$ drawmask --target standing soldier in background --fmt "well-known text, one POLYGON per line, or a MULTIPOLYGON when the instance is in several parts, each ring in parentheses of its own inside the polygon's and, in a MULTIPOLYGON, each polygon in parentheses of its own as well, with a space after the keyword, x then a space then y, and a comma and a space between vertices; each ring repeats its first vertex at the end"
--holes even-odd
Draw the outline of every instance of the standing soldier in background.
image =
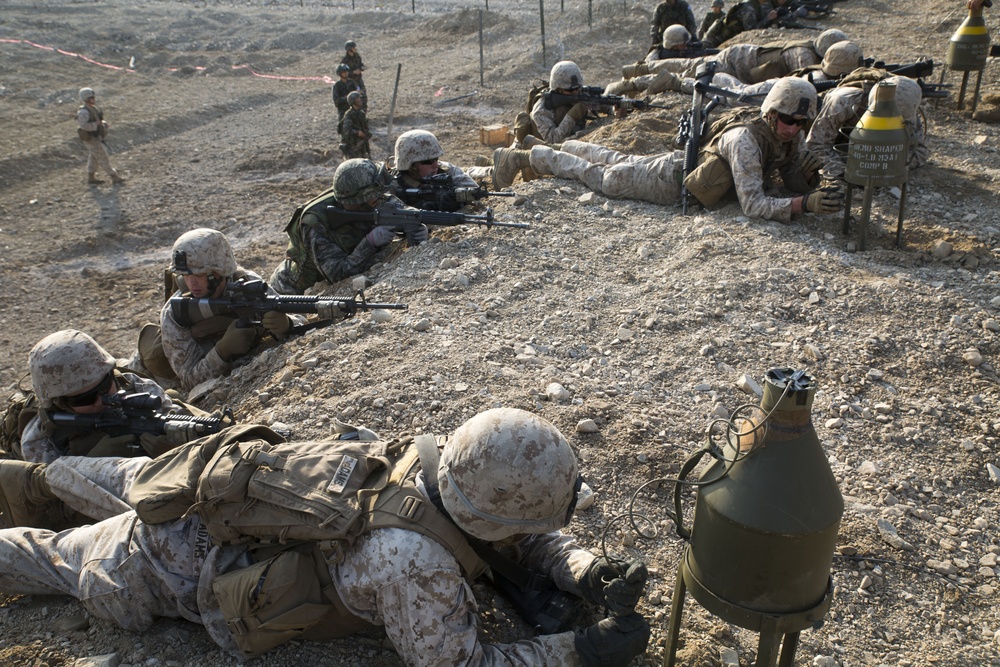
POLYGON ((343 129, 343 120, 344 116, 351 106, 348 101, 348 97, 351 92, 359 91, 358 85, 354 80, 350 78, 350 67, 343 63, 337 66, 336 72, 339 78, 333 85, 332 93, 333 99, 338 111, 338 121, 337 130, 340 134, 343 129))
POLYGON ((724 0, 712 0, 711 8, 705 16, 697 33, 698 39, 702 40, 708 30, 715 22, 723 17, 724 0))
POLYGON ((651 24, 651 48, 660 48, 663 32, 668 27, 675 24, 681 25, 691 34, 696 34, 697 26, 693 11, 686 0, 665 0, 657 6, 651 24))
POLYGON ((347 97, 350 107, 344 115, 341 125, 341 143, 340 147, 345 159, 358 158, 371 159, 369 141, 371 137, 367 116, 363 108, 363 94, 359 91, 352 91, 347 97))
POLYGON ((345 43, 345 54, 341 62, 350 68, 350 77, 356 84, 363 97, 363 108, 367 113, 368 105, 368 101, 365 83, 363 79, 364 65, 360 55, 357 50, 357 44, 353 41, 349 41, 345 43))
MULTIPOLYGON (((723 19, 715 22, 706 32, 702 40, 706 47, 716 47, 740 33, 746 31, 765 28, 778 18, 778 11, 769 5, 758 0, 744 0, 730 9, 723 19)), ((787 0, 775 0, 775 4, 780 6, 787 0)))
POLYGON ((97 178, 96 171, 100 169, 109 175, 113 184, 122 184, 126 181, 111 167, 104 138, 107 134, 108 123, 104 120, 102 110, 96 106, 96 93, 91 87, 79 89, 79 98, 82 104, 77 113, 78 135, 83 142, 88 151, 88 162, 87 166, 88 176, 87 184, 100 184, 106 182, 97 178))

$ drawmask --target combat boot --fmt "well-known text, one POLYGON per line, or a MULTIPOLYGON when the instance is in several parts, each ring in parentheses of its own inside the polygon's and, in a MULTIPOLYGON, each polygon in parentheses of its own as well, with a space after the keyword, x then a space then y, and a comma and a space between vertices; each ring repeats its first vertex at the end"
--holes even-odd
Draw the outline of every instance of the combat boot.
POLYGON ((120 176, 119 174, 115 173, 113 173, 111 179, 112 177, 112 183, 115 184, 123 184, 125 183, 125 179, 120 176))
POLYGON ((499 190, 509 188, 517 174, 520 170, 530 166, 529 159, 530 151, 510 148, 499 148, 494 152, 493 159, 494 166, 493 173, 493 179, 494 187, 499 190))
POLYGON ((89 173, 87 183, 93 185, 106 183, 103 179, 98 179, 95 173, 89 173))
POLYGON ((648 74, 650 73, 648 64, 643 61, 639 61, 629 65, 623 66, 622 71, 624 80, 648 74))
POLYGON ((551 144, 545 142, 538 137, 533 135, 527 135, 523 141, 522 144, 525 149, 529 149, 535 146, 545 146, 553 149, 554 150, 561 150, 562 144, 558 143, 551 144))
POLYGON ((51 511, 51 501, 57 499, 49 488, 44 476, 45 464, 11 460, 0 460, 0 510, 3 514, 3 522, 8 527, 22 526, 42 527, 51 511))
POLYGON ((477 155, 474 159, 474 166, 483 167, 493 166, 493 162, 492 157, 481 155, 477 155))
POLYGON ((654 95, 667 91, 678 92, 682 92, 682 81, 676 75, 669 71, 663 70, 658 73, 649 84, 646 90, 647 94, 654 95))

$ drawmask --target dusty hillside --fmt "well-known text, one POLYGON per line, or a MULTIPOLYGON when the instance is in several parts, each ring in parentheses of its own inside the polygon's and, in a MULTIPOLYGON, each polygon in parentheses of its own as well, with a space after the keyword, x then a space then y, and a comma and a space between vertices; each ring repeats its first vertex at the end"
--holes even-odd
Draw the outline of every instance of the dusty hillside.
MULTIPOLYGON (((802 633, 799 665, 998 665, 998 485, 987 469, 998 462, 1000 319, 999 133, 946 101, 924 104, 934 159, 910 179, 903 249, 893 247, 897 202, 888 191, 876 194, 869 250, 858 253, 840 231, 841 216, 800 216, 790 226, 745 218, 734 206, 710 214, 593 197, 578 183, 547 179, 514 186, 525 199, 496 201, 499 218, 533 224, 531 231, 452 229, 371 272, 370 298, 409 303, 410 311, 380 323, 365 315, 272 348, 211 389, 201 404, 231 403, 242 420, 286 423, 299 439, 325 436, 335 416, 390 435, 449 431, 481 409, 503 405, 537 410, 566 432, 599 499, 570 526, 588 547, 599 549, 605 527, 643 482, 672 476, 703 439, 707 421, 757 399, 736 387, 745 373, 758 380, 773 365, 807 369, 820 383, 813 420, 846 500, 832 609, 823 628, 802 633), (913 550, 894 548, 879 535, 878 520, 890 523, 913 550), (594 419, 598 433, 576 433, 582 419, 594 419), (546 394, 552 382, 566 389, 565 398, 546 394)), ((541 57, 536 4, 495 0, 483 14, 485 84, 479 85, 479 13, 447 2, 368 4, 170 2, 5 3, 0 19, 0 118, 6 128, 0 160, 0 386, 10 389, 26 370, 27 351, 43 335, 68 326, 84 329, 120 357, 131 353, 139 325, 156 317, 161 297, 160 276, 174 238, 195 225, 226 231, 242 264, 267 276, 283 255, 282 229, 294 206, 327 186, 339 159, 329 84, 346 39, 356 39, 365 60, 378 159, 401 131, 418 127, 434 131, 459 166, 492 149, 478 145, 480 125, 511 121, 529 89, 559 57, 575 59, 590 83, 606 83, 645 52, 651 4, 594 3, 590 30, 585 2, 546 6, 546 60, 541 57), (92 85, 111 125, 112 162, 129 178, 125 187, 86 187, 83 152, 75 137, 76 90, 92 85), (386 134, 397 63, 403 65, 391 138, 386 134)), ((197 625, 164 621, 139 637, 86 617, 74 601, 19 596, 0 606, 0 663, 57 667, 81 657, 117 653, 123 665, 231 666, 197 625)), ((841 27, 873 54, 892 63, 927 56, 943 63, 949 37, 965 15, 960 3, 917 0, 901 3, 849 0, 818 27, 841 27)), ((666 481, 636 502, 660 533, 644 541, 619 523, 607 535, 607 549, 644 556, 653 573, 641 610, 653 619, 654 637, 642 665, 660 664, 677 562, 684 546, 667 518, 672 486, 666 481)), ((756 636, 711 616, 689 598, 684 616, 682 664, 718 665, 729 648, 748 666, 756 651, 756 636)), ((355 641, 285 646, 255 665, 401 665, 382 636, 355 641)), ((670 148, 678 112, 665 109, 598 129, 599 140, 632 152, 657 152, 670 148)), ((508 611, 485 614, 484 634, 502 639, 523 632, 508 611)), ((991 61, 983 87, 996 90, 1000 71, 991 61)), ((480 585, 476 593, 488 609, 494 593, 480 585)))

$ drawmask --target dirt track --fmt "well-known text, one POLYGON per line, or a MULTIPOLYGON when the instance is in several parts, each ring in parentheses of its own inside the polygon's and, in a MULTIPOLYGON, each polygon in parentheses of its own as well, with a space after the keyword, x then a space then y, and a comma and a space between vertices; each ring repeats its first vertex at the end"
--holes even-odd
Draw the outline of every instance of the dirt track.
MULTIPOLYGON (((829 656, 839 665, 998 665, 998 487, 986 464, 998 465, 998 333, 1000 314, 997 127, 973 123, 949 101, 926 104, 932 163, 911 175, 904 249, 893 247, 896 199, 878 193, 869 251, 850 253, 837 216, 799 216, 790 226, 745 218, 735 206, 683 218, 677 209, 624 201, 578 201, 587 191, 577 183, 549 179, 514 185, 527 202, 497 201, 499 218, 533 224, 532 231, 452 229, 372 272, 371 298, 410 303, 410 311, 381 324, 366 316, 273 348, 218 384, 205 403, 232 403, 243 420, 283 421, 302 439, 325 436, 334 415, 389 435, 449 431, 480 409, 500 405, 535 409, 566 432, 599 499, 570 526, 589 548, 599 548, 603 528, 644 481, 671 476, 700 443, 709 418, 754 399, 735 387, 743 373, 759 380, 773 365, 806 368, 820 383, 813 419, 847 502, 839 546, 870 558, 834 562, 835 601, 823 629, 803 633, 798 664, 829 656), (899 552, 880 538, 876 521, 888 520, 916 550, 899 552), (552 381, 571 392, 565 403, 544 397, 552 381), (575 433, 580 419, 595 419, 599 433, 575 433), (965 360, 972 348, 983 358, 976 367, 965 360)), ((192 227, 211 226, 227 232, 243 265, 267 276, 283 255, 283 227, 294 206, 327 186, 339 159, 329 84, 345 39, 356 39, 366 63, 377 159, 400 131, 418 127, 436 132, 451 160, 463 166, 492 149, 478 145, 479 126, 512 121, 529 87, 559 57, 575 59, 590 83, 606 84, 645 52, 651 4, 595 3, 591 31, 585 2, 546 7, 546 62, 538 45, 537 4, 496 0, 484 15, 484 86, 479 81, 479 14, 445 2, 373 6, 181 2, 7 3, 0 18, 0 118, 6 128, 0 160, 0 385, 8 389, 26 372, 27 352, 45 334, 68 326, 88 331, 119 357, 131 354, 139 325, 155 318, 161 299, 161 274, 174 238, 192 227), (112 162, 129 179, 126 186, 89 188, 75 128, 76 90, 93 86, 111 127, 112 162), (385 134, 397 63, 403 71, 390 141, 385 134), (22 40, 73 52, 129 72, 33 46, 22 40), (478 94, 448 105, 437 102, 473 92, 478 94)), ((0 663, 23 665, 73 665, 73 658, 117 652, 126 665, 229 665, 200 627, 167 620, 138 636, 93 619, 81 631, 59 625, 84 611, 77 603, 56 598, 20 597, 0 606, 0 663)), ((849 0, 822 27, 839 27, 887 63, 944 56, 949 38, 964 16, 961 3, 918 0, 902 3, 849 0)), ((609 548, 644 556, 654 572, 641 610, 653 620, 654 637, 643 664, 660 664, 675 570, 683 548, 665 515, 672 487, 666 483, 639 503, 661 530, 657 539, 642 542, 620 527, 609 536, 609 548)), ((719 665, 722 648, 738 649, 742 665, 753 664, 756 636, 710 616, 689 599, 685 613, 683 665, 719 665)), ((283 646, 257 665, 400 665, 390 645, 375 636, 358 641, 283 646)), ((670 149, 678 113, 658 110, 598 130, 593 136, 623 150, 652 153, 670 149)), ((485 613, 484 634, 503 639, 525 631, 509 615, 485 613)), ((997 90, 1000 71, 991 61, 983 88, 997 90)), ((475 590, 487 610, 493 594, 482 585, 475 590)))

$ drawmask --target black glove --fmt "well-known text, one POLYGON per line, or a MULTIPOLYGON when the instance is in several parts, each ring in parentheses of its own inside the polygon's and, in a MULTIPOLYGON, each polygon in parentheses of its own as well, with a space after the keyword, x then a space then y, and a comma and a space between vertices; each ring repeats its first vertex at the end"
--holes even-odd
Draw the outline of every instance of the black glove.
POLYGON ((806 149, 801 156, 802 172, 815 172, 820 170, 824 165, 823 159, 813 152, 806 149))
POLYGON ((575 649, 585 667, 620 667, 628 664, 635 658, 644 653, 650 638, 650 625, 640 614, 632 613, 627 615, 608 618, 577 632, 575 639, 575 649))
POLYGON ((639 598, 643 592, 648 575, 647 567, 640 559, 634 559, 627 563, 611 561, 604 557, 598 557, 590 566, 579 583, 582 596, 588 601, 608 609, 611 613, 620 614, 634 611, 639 598))
POLYGON ((415 246, 428 241, 429 235, 428 226, 421 224, 407 226, 405 232, 405 238, 410 246, 415 246))

